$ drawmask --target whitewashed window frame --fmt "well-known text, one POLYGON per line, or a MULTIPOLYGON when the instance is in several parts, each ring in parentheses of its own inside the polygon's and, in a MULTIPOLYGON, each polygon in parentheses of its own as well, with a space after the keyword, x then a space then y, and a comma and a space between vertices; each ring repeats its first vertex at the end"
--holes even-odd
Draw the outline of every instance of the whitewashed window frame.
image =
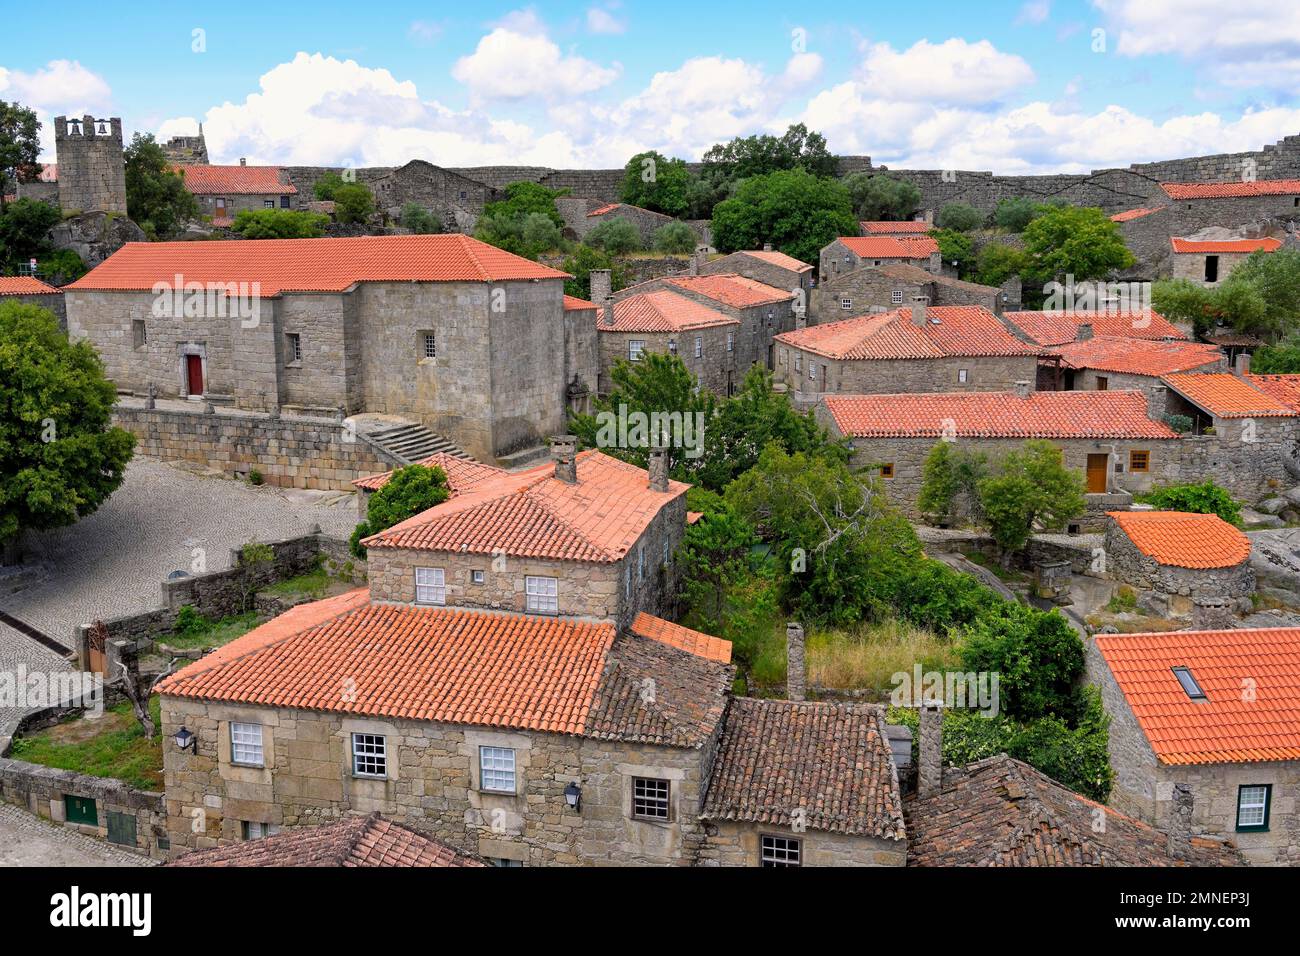
POLYGON ((628 360, 631 362, 640 362, 645 351, 646 340, 629 340, 628 345, 628 360))
POLYGON ((525 576, 525 589, 526 611, 543 614, 558 614, 558 578, 551 576, 530 576, 525 576))
POLYGON ((509 748, 481 745, 479 749, 479 789, 485 792, 513 794, 517 793, 517 769, 516 752, 513 748, 509 748))
POLYGON ((355 733, 351 733, 352 776, 367 778, 387 778, 387 769, 386 736, 379 734, 355 733))
POLYGON ((415 604, 425 606, 445 606, 446 600, 445 569, 433 567, 415 567, 414 571, 415 583, 415 604))
POLYGON ((230 725, 231 763, 252 767, 265 767, 263 728, 261 724, 231 721, 230 725))

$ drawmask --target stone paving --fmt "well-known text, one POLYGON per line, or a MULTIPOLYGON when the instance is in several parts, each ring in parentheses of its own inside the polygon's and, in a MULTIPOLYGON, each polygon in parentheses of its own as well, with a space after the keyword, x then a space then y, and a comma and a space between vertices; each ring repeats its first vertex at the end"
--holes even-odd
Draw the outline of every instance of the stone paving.
POLYGON ((109 844, 65 827, 48 822, 16 806, 0 803, 0 867, 29 866, 106 867, 156 865, 152 860, 117 848, 109 844))

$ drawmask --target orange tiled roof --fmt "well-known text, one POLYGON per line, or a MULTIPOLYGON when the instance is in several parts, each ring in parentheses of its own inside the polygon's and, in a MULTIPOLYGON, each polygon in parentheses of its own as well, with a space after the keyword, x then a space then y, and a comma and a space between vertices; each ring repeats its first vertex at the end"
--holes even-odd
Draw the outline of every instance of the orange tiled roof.
POLYGON ((1296 194, 1300 194, 1300 180, 1290 179, 1288 180, 1260 180, 1249 182, 1240 181, 1199 183, 1160 183, 1162 190, 1171 198, 1179 200, 1296 194))
POLYGON ((211 165, 185 165, 174 168, 183 173, 186 190, 195 195, 268 195, 289 195, 298 193, 296 186, 281 181, 282 168, 277 166, 211 165))
POLYGON ((811 271, 813 266, 787 254, 774 250, 743 250, 736 254, 753 257, 774 266, 797 272, 811 271))
POLYGON ((1294 412, 1300 413, 1300 375, 1292 374, 1273 374, 1261 375, 1249 374, 1244 377, 1248 382, 1294 412))
POLYGON ((649 490, 647 471, 591 449, 577 455, 577 483, 555 479, 553 463, 495 478, 363 541, 367 548, 388 547, 546 558, 593 562, 614 562, 626 555, 661 509, 690 486, 670 480, 668 493, 649 490))
POLYGON ((599 320, 596 325, 600 332, 676 332, 725 325, 740 325, 739 320, 724 314, 679 294, 665 290, 657 290, 631 296, 614 303, 612 324, 599 320))
POLYGON ((1193 253, 1226 254, 1237 253, 1246 254, 1261 250, 1271 252, 1281 247, 1281 240, 1274 238, 1214 240, 1194 240, 1171 237, 1172 250, 1176 253, 1193 253))
POLYGON ((832 358, 846 360, 922 359, 956 356, 1037 355, 1040 349, 1018 339, 988 310, 979 306, 939 306, 928 308, 925 326, 913 325, 911 310, 906 308, 883 313, 865 315, 779 334, 774 338, 788 346, 832 358))
POLYGON ((672 276, 666 281, 671 285, 691 291, 735 308, 743 308, 785 302, 792 299, 793 293, 750 278, 730 273, 721 273, 713 275, 672 276))
POLYGON ((1149 418, 1146 397, 1141 391, 1042 391, 1021 397, 1013 392, 968 392, 877 395, 826 395, 822 401, 842 434, 852 437, 940 438, 946 434, 953 437, 1066 439, 1073 438, 1134 438, 1175 439, 1179 437, 1166 425, 1149 418))
POLYGON ((1121 223, 1137 219, 1166 209, 1168 206, 1162 206, 1139 208, 1132 209, 1117 213, 1109 217, 1113 221, 1117 223, 1121 223))
POLYGON ((1216 515, 1168 511, 1119 511, 1107 513, 1139 551, 1164 565, 1195 569, 1208 569, 1234 567, 1249 558, 1251 551, 1250 539, 1241 531, 1216 515))
POLYGON ((1166 384, 1188 400, 1221 418, 1274 417, 1285 417, 1297 414, 1293 408, 1273 395, 1269 390, 1256 387, 1255 375, 1248 381, 1231 373, 1168 374, 1163 378, 1166 384))
POLYGON ((1136 312, 1017 311, 1004 313, 1004 318, 1040 345, 1053 346, 1076 341, 1080 325, 1091 324, 1095 335, 1157 340, 1162 339, 1186 340, 1186 334, 1152 309, 1136 312))
POLYGON ((1171 765, 1300 760, 1300 628, 1273 628, 1096 636, 1096 647, 1104 659, 1161 764, 1171 765), (1190 700, 1171 669, 1186 666, 1205 694, 1204 700, 1190 700))
MULTIPOLYGON (((453 495, 471 490, 484 482, 508 474, 505 470, 473 460, 442 452, 441 451, 416 463, 428 467, 439 467, 446 473, 449 488, 453 495)), ((353 480, 352 485, 356 488, 367 491, 375 491, 387 484, 393 472, 389 471, 353 480)))
POLYGON ((566 311, 595 309, 599 307, 593 302, 569 295, 565 294, 563 298, 563 307, 566 311))
POLYGON ((629 630, 638 636, 657 641, 704 658, 726 664, 731 662, 732 646, 731 642, 699 632, 642 612, 635 617, 629 630))
POLYGON ((261 296, 275 296, 288 291, 342 292, 358 282, 409 281, 422 282, 467 282, 567 278, 566 274, 460 234, 441 234, 214 242, 130 242, 66 289, 147 291, 159 283, 172 283, 179 273, 186 283, 260 283, 261 296))
POLYGON ((1061 356, 1063 367, 1073 369, 1086 369, 1157 377, 1203 367, 1222 360, 1223 355, 1217 346, 1183 341, 1153 341, 1120 336, 1095 336, 1091 339, 1052 347, 1052 352, 1061 356))
POLYGON ((861 221, 860 226, 863 232, 869 235, 926 234, 934 228, 933 224, 922 221, 861 221))
POLYGON ((603 215, 615 210, 621 207, 622 203, 608 203, 588 211, 587 216, 591 217, 595 217, 603 215))
POLYGON ((926 236, 908 237, 868 236, 866 237, 841 237, 837 240, 860 258, 882 259, 893 258, 927 258, 933 253, 938 251, 938 244, 932 237, 926 236))
POLYGON ((0 296, 13 295, 38 295, 61 294, 61 289, 51 286, 32 276, 26 276, 6 277, 0 276, 0 296))

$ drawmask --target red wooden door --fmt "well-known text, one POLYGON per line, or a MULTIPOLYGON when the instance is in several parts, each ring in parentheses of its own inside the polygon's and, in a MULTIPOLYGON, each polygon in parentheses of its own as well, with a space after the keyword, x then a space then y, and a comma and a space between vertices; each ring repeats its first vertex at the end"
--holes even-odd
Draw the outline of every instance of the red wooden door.
POLYGON ((203 373, 201 356, 189 354, 186 358, 187 376, 187 394, 199 396, 204 393, 203 373))

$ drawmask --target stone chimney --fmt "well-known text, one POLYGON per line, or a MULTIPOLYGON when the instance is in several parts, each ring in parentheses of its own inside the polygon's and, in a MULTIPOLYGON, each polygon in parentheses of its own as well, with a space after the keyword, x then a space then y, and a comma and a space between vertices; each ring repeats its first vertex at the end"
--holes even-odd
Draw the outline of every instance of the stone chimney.
POLYGON ((1172 804, 1167 823, 1167 853, 1177 859, 1185 859, 1190 855, 1193 825, 1194 798, 1190 786, 1184 783, 1178 783, 1173 786, 1172 804))
POLYGON ((555 468, 554 475, 556 479, 573 484, 577 484, 576 463, 576 452, 577 438, 573 435, 559 435, 551 438, 550 443, 551 456, 554 462, 555 468))
POLYGON ((1191 619, 1193 630, 1223 630, 1232 628, 1233 624, 1232 604, 1226 596, 1198 596, 1194 598, 1191 619))
POLYGON ((934 209, 925 209, 923 216, 923 221, 927 224, 932 225, 934 220, 934 209))
POLYGON ((925 327, 927 323, 928 305, 928 297, 921 295, 912 296, 911 315, 911 324, 918 327, 925 327))
POLYGON ((1233 367, 1233 374, 1239 377, 1243 377, 1250 373, 1251 355, 1243 351, 1236 356, 1233 367))
POLYGON ((763 243, 763 252, 769 252, 773 251, 772 243, 763 243))
POLYGON ((612 286, 611 269, 594 269, 589 272, 590 300, 599 307, 603 307, 611 296, 612 286))
POLYGON ((703 254, 697 250, 690 257, 689 261, 688 274, 692 276, 699 276, 700 262, 703 254))
POLYGON ((242 156, 239 160, 239 165, 242 167, 247 165, 246 158, 242 156))
POLYGON ((936 251, 930 254, 929 259, 929 267, 928 271, 935 275, 942 275, 943 267, 942 252, 936 251))
POLYGON ((1148 398, 1148 417, 1156 421, 1161 421, 1168 412, 1168 388, 1163 384, 1154 384, 1147 390, 1148 398))
POLYGON ((661 446, 656 446, 649 452, 648 461, 649 490, 664 493, 669 490, 668 464, 668 456, 667 449, 661 446))
POLYGON ((798 622, 788 622, 786 631, 787 641, 787 698, 792 701, 804 701, 806 697, 805 640, 804 628, 798 622))
POLYGON ((1019 380, 1014 383, 1014 390, 1017 397, 1024 399, 1028 399, 1031 393, 1031 382, 1024 380, 1019 380))
POLYGON ((918 796, 923 798, 938 793, 942 788, 942 731, 943 703, 936 699, 923 702, 919 714, 918 747, 918 796))
POLYGON ((1076 336, 1076 341, 1080 342, 1087 341, 1093 338, 1094 334, 1094 328, 1091 322, 1080 323, 1077 329, 1076 336))

